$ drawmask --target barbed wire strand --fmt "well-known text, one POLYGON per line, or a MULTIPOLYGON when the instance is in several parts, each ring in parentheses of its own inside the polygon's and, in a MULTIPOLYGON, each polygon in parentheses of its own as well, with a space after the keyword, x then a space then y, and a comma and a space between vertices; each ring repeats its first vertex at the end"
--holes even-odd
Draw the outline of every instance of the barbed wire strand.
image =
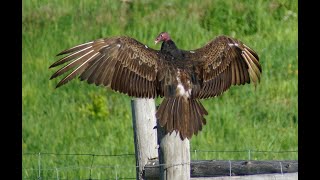
MULTIPOLYGON (((296 150, 292 150, 278 151, 268 150, 270 151, 262 150, 255 150, 249 149, 250 153, 252 152, 259 153, 294 153, 299 151, 296 150)), ((248 152, 248 150, 195 150, 198 152, 214 152, 229 153, 235 153, 248 152)))
MULTIPOLYGON (((278 151, 268 150, 270 151, 262 150, 250 150, 252 149, 246 150, 203 150, 196 149, 189 151, 196 154, 194 155, 197 155, 197 153, 237 153, 248 152, 249 156, 249 159, 251 159, 251 153, 296 153, 299 151, 295 150, 278 151)), ((129 156, 133 156, 136 154, 132 153, 114 154, 101 154, 83 153, 61 153, 41 152, 41 155, 55 155, 60 156, 58 155, 73 156, 103 156, 110 157, 129 156)), ((27 153, 22 153, 22 155, 38 155, 40 158, 40 152, 25 152, 27 153)))
MULTIPOLYGON (((91 155, 98 156, 116 156, 114 157, 119 156, 133 156, 136 154, 132 153, 116 154, 100 154, 84 153, 55 153, 47 152, 43 152, 40 154, 45 155, 63 155, 70 156, 68 155, 75 156, 93 156, 91 155)), ((37 152, 28 152, 24 153, 21 154, 25 155, 38 155, 39 153, 37 152)))
MULTIPOLYGON (((22 153, 25 155, 33 155, 37 154, 38 156, 38 169, 37 169, 39 172, 38 177, 42 176, 41 175, 40 170, 41 172, 41 155, 77 155, 77 156, 80 155, 80 156, 82 155, 84 156, 89 155, 93 157, 91 162, 91 166, 88 168, 93 167, 93 161, 95 156, 122 156, 135 155, 133 154, 122 154, 110 155, 92 154, 76 154, 72 153, 70 154, 52 153, 44 153, 38 152, 40 153, 22 153)), ((275 153, 292 152, 296 152, 297 154, 297 151, 266 151, 246 150, 238 151, 240 150, 234 151, 229 151, 211 150, 195 150, 195 153, 202 152, 244 152, 248 151, 249 153, 249 160, 251 160, 251 152, 261 152, 266 153, 264 152, 275 153)), ((112 166, 95 166, 98 167, 114 167, 112 166)), ((74 168, 71 166, 69 167, 65 167, 68 168, 74 168)), ((137 167, 136 165, 135 167, 137 167)), ((61 169, 60 167, 59 169, 61 169)), ((43 168, 42 170, 44 170, 43 168)), ((54 168, 53 170, 55 170, 54 168)))
MULTIPOLYGON (((110 169, 115 168, 116 165, 110 166, 101 166, 97 165, 99 166, 91 166, 93 167, 89 166, 68 166, 57 168, 61 171, 73 170, 78 169, 89 169, 90 171, 90 168, 95 169, 103 168, 106 169, 110 169)), ((42 168, 41 171, 56 171, 56 167, 52 168, 42 168)), ((124 168, 123 169, 130 167, 133 168, 135 167, 136 168, 139 166, 126 165, 122 165, 120 166, 124 168)), ((30 168, 29 169, 25 168, 23 169, 25 170, 34 171, 38 171, 38 169, 30 168)), ((118 164, 117 166, 119 166, 118 164)))
MULTIPOLYGON (((89 168, 89 169, 93 167, 93 161, 95 156, 130 156, 135 154, 119 154, 113 155, 89 154, 81 154, 69 153, 71 154, 63 153, 40 153, 42 152, 36 153, 31 153, 27 152, 29 153, 22 153, 25 155, 38 155, 38 169, 35 169, 39 171, 38 176, 41 179, 41 155, 70 155, 81 156, 85 156, 89 155, 93 157, 92 159, 91 166, 87 168, 89 168)), ((235 150, 231 151, 213 150, 194 150, 195 153, 202 152, 240 152, 244 152, 248 151, 248 150, 235 150)), ((265 151, 249 150, 249 158, 250 161, 251 159, 251 152, 260 152, 267 153, 265 152, 272 153, 280 153, 289 152, 293 152, 297 153, 299 151, 265 151)), ((115 166, 95 166, 98 167, 108 167, 112 168, 115 166)), ((67 169, 69 169, 67 168, 73 169, 73 166, 68 167, 68 166, 64 168, 67 169)), ((55 169, 48 169, 51 170, 57 170, 55 169)), ((136 168, 138 167, 136 166, 135 166, 136 168)), ((46 170, 44 169, 42 169, 42 170, 46 170)), ((77 166, 80 167, 82 166, 77 166)), ((58 168, 61 169, 63 168, 58 168)), ((24 169, 27 170, 29 169, 24 169)), ((132 167, 131 165, 130 167, 132 167)))
MULTIPOLYGON (((69 166, 57 168, 58 167, 52 168, 42 168, 41 171, 56 171, 58 174, 58 170, 64 171, 80 169, 94 169, 103 168, 114 169, 115 173, 115 179, 119 179, 119 175, 118 170, 120 166, 119 165, 107 166, 93 166, 89 165, 91 166, 69 166)), ((139 166, 125 165, 121 165, 121 169, 127 169, 129 167, 136 168, 139 166)), ((35 169, 31 168, 29 169, 23 169, 26 170, 33 171, 38 171, 38 169, 35 169)), ((132 177, 127 177, 125 178, 120 178, 123 179, 136 179, 132 177)), ((93 180, 91 175, 89 178, 91 180, 93 180)), ((55 179, 59 179, 60 178, 55 178, 55 179)), ((58 175, 56 176, 58 177, 58 175)))
MULTIPOLYGON (((95 179, 97 178, 91 179, 90 180, 115 180, 114 177, 112 178, 103 178, 99 179, 101 178, 95 179)), ((129 177, 120 177, 122 178, 118 178, 118 180, 127 179, 135 179, 137 178, 129 177)), ((46 177, 46 180, 52 179, 53 180, 57 180, 57 178, 55 177, 46 177)), ((24 180, 35 180, 35 178, 33 178, 23 177, 24 180)), ((61 178, 58 180, 69 180, 71 179, 67 177, 62 179, 61 178)), ((87 180, 89 179, 83 178, 85 179, 78 179, 81 180, 87 180)))
MULTIPOLYGON (((54 179, 61 179, 59 176, 59 171, 71 170, 76 169, 88 169, 90 170, 90 174, 89 179, 93 178, 92 177, 92 170, 98 168, 111 168, 115 169, 115 175, 117 180, 118 178, 118 171, 119 165, 107 166, 93 166, 95 156, 117 157, 126 156, 132 156, 136 155, 132 153, 114 154, 103 154, 81 153, 55 153, 47 152, 43 153, 39 152, 38 153, 30 152, 25 152, 27 153, 23 153, 23 155, 37 155, 38 157, 38 169, 34 169, 32 168, 28 169, 24 168, 25 171, 32 170, 37 170, 38 172, 38 180, 42 179, 41 174, 42 171, 56 171, 56 178, 54 179), (74 156, 92 156, 91 165, 89 166, 69 166, 57 168, 58 167, 52 168, 42 168, 41 165, 41 155, 54 155, 61 156, 59 155, 74 156)), ((201 150, 195 149, 190 151, 195 153, 196 160, 197 158, 197 153, 214 153, 218 152, 225 153, 231 153, 248 152, 249 161, 250 159, 251 161, 251 154, 252 152, 257 153, 296 153, 299 151, 292 150, 280 151, 276 151, 268 150, 270 151, 262 150, 250 150, 252 149, 246 150, 201 150)), ((201 163, 204 161, 200 161, 196 162, 192 162, 172 164, 162 164, 154 165, 159 167, 161 166, 165 166, 169 167, 190 164, 188 165, 193 164, 201 163)), ((121 165, 121 168, 126 168, 131 167, 138 168, 138 166, 126 165, 121 165)), ((232 175, 231 162, 229 159, 230 172, 230 176, 232 175)), ((280 166, 281 174, 283 174, 282 164, 280 160, 280 166)), ((134 178, 124 178, 127 179, 136 179, 134 178)))
MULTIPOLYGON (((118 168, 119 170, 119 165, 116 165, 112 166, 83 166, 71 167, 67 167, 59 168, 61 170, 66 169, 79 169, 83 168, 88 169, 93 168, 91 169, 98 168, 112 168, 115 170, 116 180, 118 180, 119 179, 117 171, 118 168)), ((187 162, 171 164, 161 164, 153 165, 153 167, 167 166, 165 167, 167 168, 171 168, 171 167, 184 165, 197 164, 203 163, 203 161, 199 161, 197 162, 187 162)), ((229 175, 232 176, 232 163, 230 159, 229 162, 229 175)), ((57 168, 42 168, 41 170, 44 171, 55 170, 59 169, 57 168)), ((125 166, 121 165, 121 168, 126 169, 128 168, 126 167, 133 167, 137 168, 139 166, 133 166, 129 165, 125 166)), ((283 175, 282 165, 281 161, 279 161, 280 165, 281 174, 283 175)), ((134 178, 128 177, 130 178, 120 178, 123 179, 136 179, 134 178)), ((39 170, 37 169, 27 169, 30 170, 39 170)))

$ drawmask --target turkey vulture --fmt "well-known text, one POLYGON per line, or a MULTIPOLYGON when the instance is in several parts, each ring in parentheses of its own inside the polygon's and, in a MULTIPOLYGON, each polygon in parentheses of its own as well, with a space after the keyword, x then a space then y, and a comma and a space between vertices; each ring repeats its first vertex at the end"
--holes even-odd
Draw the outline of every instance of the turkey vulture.
POLYGON ((57 77, 72 69, 74 69, 57 84, 56 88, 79 76, 80 80, 86 80, 89 84, 102 85, 133 97, 142 98, 148 98, 165 97, 157 110, 156 115, 160 125, 165 128, 166 132, 170 134, 174 130, 178 131, 182 140, 186 138, 190 139, 194 133, 196 136, 206 122, 204 116, 208 113, 199 100, 221 95, 225 91, 232 85, 243 85, 251 81, 256 85, 260 80, 262 70, 257 53, 239 40, 223 35, 217 37, 199 49, 191 50, 179 50, 167 32, 161 32, 155 40, 155 43, 162 42, 161 49, 159 50, 152 49, 131 37, 124 36, 105 38, 99 39, 72 47, 63 51, 56 56, 60 55, 69 54, 52 64, 50 68, 69 62, 68 64, 61 68, 52 75, 50 79, 57 77))

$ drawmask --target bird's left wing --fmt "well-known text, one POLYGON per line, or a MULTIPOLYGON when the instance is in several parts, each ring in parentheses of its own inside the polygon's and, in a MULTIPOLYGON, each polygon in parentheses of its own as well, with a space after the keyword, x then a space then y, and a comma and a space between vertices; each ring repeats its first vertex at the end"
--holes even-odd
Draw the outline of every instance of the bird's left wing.
POLYGON ((148 98, 153 98, 157 96, 155 81, 158 70, 159 56, 158 51, 151 48, 130 37, 121 36, 119 37, 104 38, 78 45, 65 50, 57 55, 69 54, 54 63, 49 68, 55 67, 68 62, 68 64, 61 68, 52 75, 50 79, 55 78, 71 70, 57 85, 58 88, 79 75, 81 80, 86 80, 89 84, 94 83, 97 85, 102 85, 130 96, 148 98))

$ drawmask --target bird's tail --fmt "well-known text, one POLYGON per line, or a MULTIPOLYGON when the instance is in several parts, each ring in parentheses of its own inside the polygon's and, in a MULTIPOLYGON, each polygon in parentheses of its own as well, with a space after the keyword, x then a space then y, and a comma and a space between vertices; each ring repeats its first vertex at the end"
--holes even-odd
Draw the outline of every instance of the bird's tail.
POLYGON ((160 126, 165 128, 166 133, 171 133, 175 130, 180 133, 180 136, 183 141, 186 137, 190 140, 193 134, 197 135, 198 131, 202 131, 202 126, 206 124, 206 121, 203 115, 207 115, 208 113, 202 105, 199 100, 187 98, 182 96, 177 96, 179 97, 166 98, 165 97, 163 101, 157 111, 156 116, 159 121, 160 126))

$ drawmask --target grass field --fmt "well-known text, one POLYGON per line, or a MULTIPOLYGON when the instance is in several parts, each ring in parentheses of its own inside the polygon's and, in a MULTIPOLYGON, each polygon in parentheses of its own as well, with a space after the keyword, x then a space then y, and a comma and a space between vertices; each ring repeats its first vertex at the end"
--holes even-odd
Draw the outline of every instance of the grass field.
MULTIPOLYGON (((65 49, 81 43, 104 37, 120 35, 129 35, 155 49, 159 49, 160 45, 154 45, 153 41, 160 31, 168 31, 181 49, 194 49, 199 48, 218 35, 225 34, 239 39, 259 53, 263 71, 261 83, 255 89, 253 85, 237 86, 232 88, 219 97, 201 101, 208 111, 207 124, 199 134, 191 139, 191 150, 254 150, 275 151, 298 150, 298 48, 297 1, 289 0, 258 0, 254 1, 246 0, 235 1, 229 0, 209 0, 197 1, 175 0, 154 1, 148 0, 126 3, 114 0, 96 1, 85 1, 31 0, 23 2, 22 66, 23 128, 22 136, 23 172, 23 179, 37 179, 39 163, 41 167, 40 175, 45 179, 55 178, 68 179, 82 179, 89 178, 92 155, 53 155, 44 153, 77 154, 134 154, 134 147, 130 103, 131 98, 107 89, 75 80, 60 88, 54 89, 58 80, 48 80, 54 71, 47 68, 57 59, 56 54, 65 49)), ((94 156, 92 175, 92 179, 107 179, 135 177, 135 163, 134 156, 94 156), (118 165, 117 169, 108 167, 118 165)), ((191 153, 193 159, 248 159, 248 153, 199 153, 191 153)), ((252 153, 251 158, 261 160, 298 159, 297 153, 252 153)))

